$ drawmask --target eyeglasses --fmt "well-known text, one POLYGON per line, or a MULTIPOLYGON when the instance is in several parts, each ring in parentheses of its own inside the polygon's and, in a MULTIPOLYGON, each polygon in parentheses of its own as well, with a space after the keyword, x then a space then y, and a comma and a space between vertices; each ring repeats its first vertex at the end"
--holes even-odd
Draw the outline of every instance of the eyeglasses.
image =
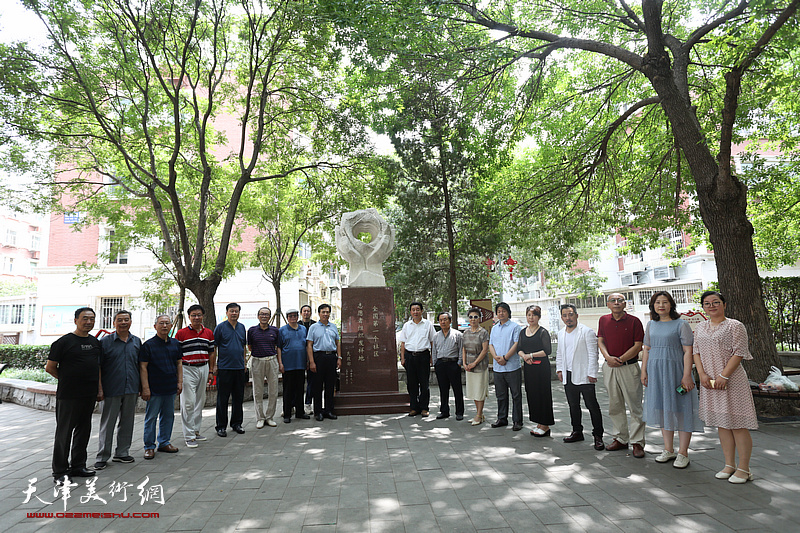
POLYGON ((472 319, 478 319, 481 317, 477 316, 476 316, 472 315, 474 316, 470 316, 467 318, 472 319))
POLYGON ((625 301, 624 299, 620 298, 612 298, 608 300, 611 303, 620 303, 625 301))
POLYGON ((706 302, 702 303, 703 307, 717 307, 722 306, 723 302, 719 300, 715 300, 717 301, 706 302))

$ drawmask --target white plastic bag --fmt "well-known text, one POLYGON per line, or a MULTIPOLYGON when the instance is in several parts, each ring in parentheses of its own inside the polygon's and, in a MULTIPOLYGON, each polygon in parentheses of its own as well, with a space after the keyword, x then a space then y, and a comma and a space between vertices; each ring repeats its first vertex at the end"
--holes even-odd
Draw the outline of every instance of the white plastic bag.
POLYGON ((786 376, 782 375, 781 370, 775 366, 771 366, 771 371, 765 380, 764 384, 768 390, 786 391, 793 392, 797 392, 800 388, 786 376))

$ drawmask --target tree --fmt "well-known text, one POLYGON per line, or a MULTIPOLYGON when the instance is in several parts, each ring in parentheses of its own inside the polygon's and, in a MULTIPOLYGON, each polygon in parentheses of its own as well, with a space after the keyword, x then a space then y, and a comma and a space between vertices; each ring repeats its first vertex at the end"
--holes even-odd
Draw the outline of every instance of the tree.
MULTIPOLYGON (((587 72, 606 75, 583 80, 582 92, 569 90, 566 94, 575 98, 589 93, 602 94, 604 104, 585 116, 588 133, 576 139, 566 161, 552 170, 560 176, 556 191, 580 189, 586 207, 593 192, 608 186, 624 192, 610 177, 608 169, 634 180, 644 176, 619 166, 619 158, 611 148, 620 148, 642 128, 658 133, 658 142, 645 142, 645 147, 659 151, 641 155, 655 171, 648 172, 650 193, 659 193, 659 181, 666 169, 672 177, 674 203, 678 216, 685 198, 694 199, 716 255, 720 287, 728 297, 730 314, 747 325, 751 349, 757 356, 748 369, 755 380, 763 379, 771 364, 780 365, 771 333, 761 291, 752 240, 753 228, 746 213, 747 191, 731 166, 732 141, 742 138, 736 119, 758 113, 759 99, 745 96, 746 107, 740 107, 743 86, 751 89, 760 84, 769 84, 769 67, 794 41, 798 1, 776 2, 670 2, 643 0, 639 9, 624 2, 531 2, 521 6, 515 3, 490 2, 485 9, 458 2, 444 2, 445 7, 430 12, 444 20, 502 33, 497 42, 495 66, 528 58, 533 76, 545 76, 578 50, 590 53, 597 68, 592 68, 581 53, 573 72, 559 72, 560 80, 573 83, 587 72), (691 29, 684 21, 704 20, 691 29)), ((635 146, 630 148, 623 163, 634 163, 635 146)), ((481 71, 488 71, 488 59, 480 62, 481 71)), ((586 110, 573 100, 574 107, 586 110)))
MULTIPOLYGON (((332 27, 316 15, 316 2, 290 0, 190 2, 114 0, 78 1, 24 1, 46 25, 50 45, 43 52, 25 45, 3 46, 3 65, 15 65, 14 74, 0 82, 4 96, 1 107, 4 131, 12 131, 27 143, 48 143, 58 170, 46 184, 86 216, 87 222, 104 222, 115 228, 121 242, 156 242, 180 288, 188 288, 206 309, 207 323, 216 322, 213 299, 221 280, 236 267, 232 250, 240 223, 238 212, 248 185, 320 168, 330 168, 357 160, 364 140, 363 130, 340 105, 340 55, 333 43, 332 27)), ((25 158, 19 142, 6 151, 5 164, 17 168, 29 168, 37 161, 25 158)))
MULTIPOLYGON (((329 239, 342 213, 370 206, 379 208, 384 204, 388 189, 386 175, 379 172, 371 172, 366 167, 357 169, 306 173, 306 179, 290 177, 257 184, 258 193, 242 212, 242 216, 259 230, 252 262, 262 268, 265 279, 271 283, 276 295, 276 307, 273 316, 279 327, 282 314, 281 293, 282 281, 298 272, 303 265, 304 259, 298 254, 303 246, 310 248, 318 259, 334 260, 334 250, 329 239)), ((375 163, 376 170, 380 171, 380 166, 375 163)))
POLYGON ((395 207, 389 211, 389 219, 397 229, 397 250, 387 262, 387 282, 396 288, 399 302, 423 299, 429 306, 451 311, 455 318, 465 307, 458 295, 484 296, 489 290, 484 262, 503 238, 494 231, 495 221, 486 223, 479 194, 482 182, 493 179, 495 174, 509 159, 508 153, 518 134, 513 106, 515 80, 510 69, 488 90, 480 84, 461 83, 458 79, 462 61, 431 63, 427 55, 436 54, 454 40, 464 47, 484 45, 487 37, 477 34, 459 37, 399 30, 404 46, 386 49, 386 28, 365 26, 360 18, 361 4, 350 15, 356 19, 337 16, 337 23, 350 27, 354 33, 340 32, 338 37, 349 44, 354 66, 351 70, 350 81, 361 94, 370 94, 356 111, 376 132, 389 135, 397 159, 386 166, 396 184, 395 207))

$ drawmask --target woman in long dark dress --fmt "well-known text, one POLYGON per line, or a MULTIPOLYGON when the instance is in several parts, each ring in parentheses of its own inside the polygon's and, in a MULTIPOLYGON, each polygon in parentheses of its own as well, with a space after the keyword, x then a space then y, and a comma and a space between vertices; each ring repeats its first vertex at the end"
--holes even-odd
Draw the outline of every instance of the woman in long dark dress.
POLYGON ((549 332, 544 328, 539 326, 539 321, 541 317, 541 307, 533 305, 526 308, 526 316, 528 327, 520 331, 518 343, 518 354, 524 362, 523 369, 529 413, 529 419, 538 425, 529 433, 536 437, 550 436, 550 426, 554 424, 554 417, 552 401, 550 355, 552 348, 549 332))

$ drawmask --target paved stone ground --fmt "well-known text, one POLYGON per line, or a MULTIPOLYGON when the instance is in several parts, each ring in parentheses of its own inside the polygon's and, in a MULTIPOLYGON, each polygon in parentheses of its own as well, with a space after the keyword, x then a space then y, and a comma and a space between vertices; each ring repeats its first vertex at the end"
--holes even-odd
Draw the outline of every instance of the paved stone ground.
MULTIPOLYGON (((525 430, 517 432, 449 420, 391 415, 342 417, 337 421, 302 421, 256 430, 251 405, 245 404, 246 434, 218 438, 213 429, 213 410, 206 409, 203 432, 209 440, 192 450, 181 443, 179 415, 174 429, 180 454, 158 454, 153 461, 142 460, 142 414, 137 415, 133 452, 135 465, 112 464, 98 475, 98 493, 107 503, 79 500, 88 493, 82 479, 67 503, 67 513, 159 513, 159 518, 28 518, 28 512, 64 512, 63 502, 54 497, 50 473, 54 414, 5 403, 0 406, 0 523, 5 531, 240 531, 364 532, 473 531, 798 531, 800 482, 800 422, 763 424, 753 435, 755 447, 752 465, 755 481, 738 487, 712 477, 724 464, 715 431, 694 436, 690 450, 691 465, 684 471, 653 462, 661 447, 660 432, 648 430, 647 458, 639 460, 624 452, 595 452, 588 441, 566 445, 560 439, 570 431, 563 389, 554 383, 556 419, 553 438, 535 439, 525 430), (165 503, 142 502, 136 487, 148 478, 145 488, 162 485, 165 503), (129 483, 126 503, 108 493, 111 482, 129 483), (37 492, 24 504, 29 480, 35 477, 37 492)), ((487 401, 487 420, 495 413, 494 395, 487 401)), ((604 411, 607 402, 603 385, 597 388, 604 411)), ((89 447, 91 463, 98 445, 94 436, 89 447)), ((468 402, 466 419, 474 415, 474 407, 468 402)), ((100 418, 95 414, 94 435, 100 418)))

